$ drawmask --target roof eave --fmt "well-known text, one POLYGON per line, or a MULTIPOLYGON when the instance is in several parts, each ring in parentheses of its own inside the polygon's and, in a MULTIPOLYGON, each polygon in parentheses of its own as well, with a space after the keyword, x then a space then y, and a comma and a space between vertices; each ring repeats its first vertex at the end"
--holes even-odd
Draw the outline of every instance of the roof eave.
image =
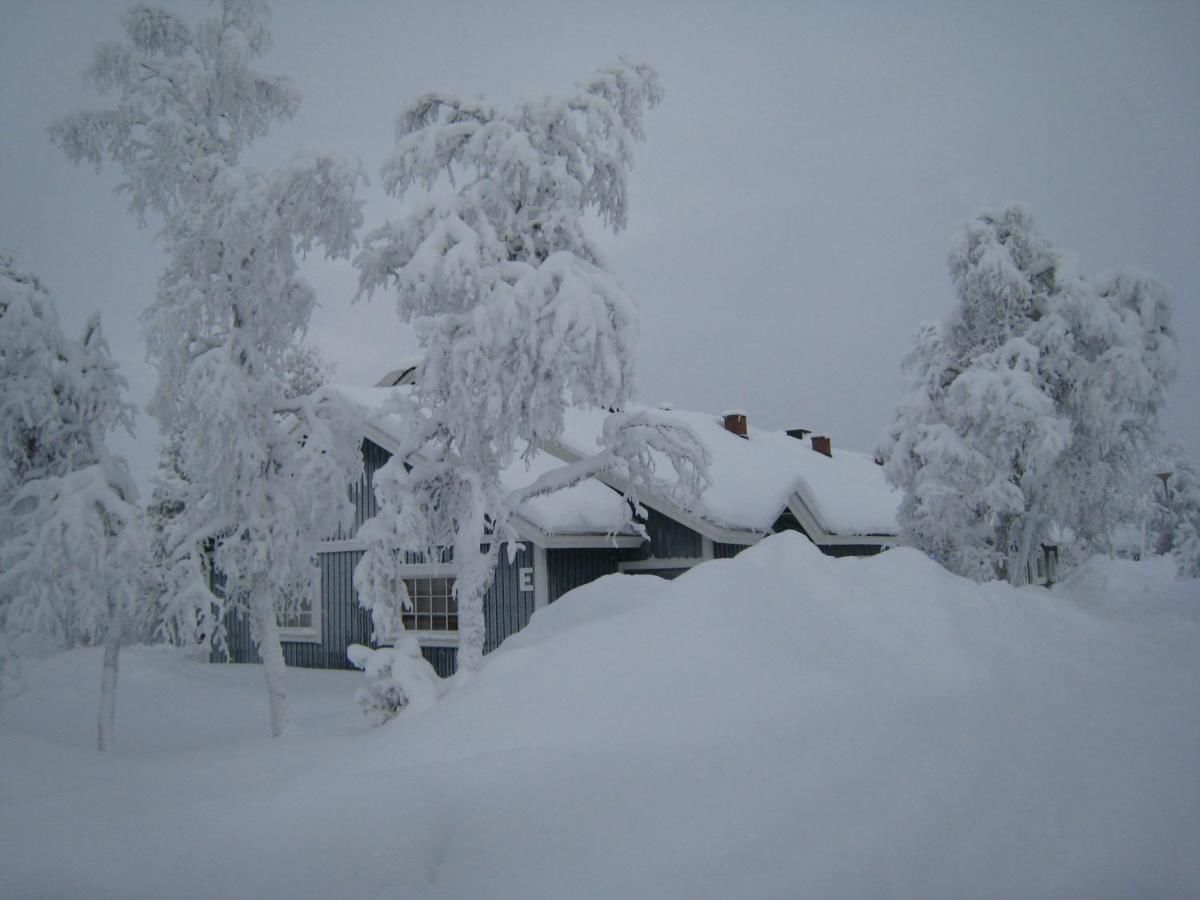
MULTIPOLYGON (((656 495, 648 497, 638 494, 638 502, 673 519, 714 542, 741 545, 752 545, 771 533, 770 528, 743 528, 722 526, 700 515, 685 509, 667 498, 656 495)), ((554 442, 542 443, 541 448, 567 463, 577 462, 584 457, 568 448, 554 442)), ((608 473, 600 473, 593 477, 625 496, 633 493, 629 484, 608 473)))
POLYGON ((518 535, 522 539, 548 549, 625 548, 637 548, 645 541, 641 535, 610 532, 587 532, 557 533, 541 528, 523 515, 513 514, 512 523, 518 535))
POLYGON ((833 545, 848 546, 890 546, 897 542, 897 534, 844 534, 828 530, 823 527, 806 501, 798 492, 793 492, 787 501, 787 508, 815 544, 823 546, 833 545))

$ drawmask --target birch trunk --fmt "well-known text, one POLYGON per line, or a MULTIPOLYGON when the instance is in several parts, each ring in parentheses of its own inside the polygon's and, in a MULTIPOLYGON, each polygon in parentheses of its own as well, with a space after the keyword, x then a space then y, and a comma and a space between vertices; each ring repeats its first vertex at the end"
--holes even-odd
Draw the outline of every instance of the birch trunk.
POLYGON ((481 551, 481 544, 485 537, 482 527, 463 529, 456 541, 455 558, 457 565, 455 592, 458 606, 459 644, 456 670, 475 672, 481 668, 486 639, 486 620, 484 610, 484 600, 494 574, 495 539, 487 552, 481 551))
POLYGON ((98 721, 98 751, 105 752, 111 748, 115 719, 119 655, 124 624, 121 612, 110 601, 108 626, 105 637, 101 681, 101 691, 98 721))
POLYGON ((276 737, 294 731, 286 690, 286 665, 280 640, 278 624, 271 592, 261 585, 256 585, 251 600, 251 612, 257 649, 262 662, 268 692, 271 729, 272 736, 276 737))
POLYGON ((1009 580, 1013 586, 1020 586, 1029 582, 1029 567, 1032 557, 1032 546, 1038 531, 1038 523, 1039 517, 1034 509, 1030 509, 1022 519, 1018 546, 1017 557, 1010 569, 1009 580))
POLYGON ((454 556, 456 568, 455 593, 458 607, 459 641, 456 671, 476 672, 481 668, 486 638, 486 622, 484 610, 484 599, 494 575, 499 523, 493 520, 490 538, 486 532, 489 507, 487 492, 475 473, 466 473, 469 484, 469 503, 459 520, 454 542, 454 556), (485 539, 489 543, 484 551, 485 539))

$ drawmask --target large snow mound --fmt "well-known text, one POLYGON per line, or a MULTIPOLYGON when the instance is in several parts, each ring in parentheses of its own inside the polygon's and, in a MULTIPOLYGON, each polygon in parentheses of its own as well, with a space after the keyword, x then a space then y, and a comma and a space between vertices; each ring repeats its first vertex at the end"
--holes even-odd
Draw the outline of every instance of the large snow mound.
MULTIPOLYGON (((906 549, 867 559, 830 559, 796 535, 780 534, 732 559, 707 563, 674 581, 618 575, 564 596, 490 656, 482 672, 426 711, 369 732, 345 718, 355 683, 340 673, 292 673, 303 735, 273 741, 246 734, 244 705, 259 688, 259 667, 214 667, 147 650, 131 653, 125 671, 159 672, 157 688, 123 684, 115 754, 101 759, 70 733, 90 725, 94 685, 82 677, 41 678, 0 713, 0 896, 776 897, 789 896, 911 897, 1196 896, 1200 886, 1200 640, 1197 582, 1176 582, 1151 564, 1097 562, 1054 591, 973 585, 906 549), (188 712, 142 709, 137 697, 175 695, 188 712), (183 742, 155 738, 143 719, 191 735, 183 742)), ((66 656, 99 668, 97 654, 66 656)))

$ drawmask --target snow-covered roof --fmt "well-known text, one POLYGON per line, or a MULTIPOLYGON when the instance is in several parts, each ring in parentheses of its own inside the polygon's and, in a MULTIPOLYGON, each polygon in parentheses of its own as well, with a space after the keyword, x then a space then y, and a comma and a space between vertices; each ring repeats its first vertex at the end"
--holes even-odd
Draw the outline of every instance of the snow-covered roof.
MULTIPOLYGON (((701 507, 692 511, 699 519, 723 529, 757 532, 769 531, 783 512, 790 509, 818 543, 836 543, 832 536, 895 535, 900 494, 886 483, 883 472, 869 455, 834 446, 832 458, 812 449, 809 443, 782 432, 749 427, 747 439, 728 432, 720 416, 671 408, 663 413, 691 427, 711 454, 710 486, 701 499, 701 507), (807 513, 815 523, 803 520, 807 513)), ((570 410, 559 446, 568 458, 594 454, 606 413, 599 410, 570 410)), ((642 407, 632 403, 628 408, 631 413, 642 407)), ((643 498, 652 507, 655 498, 643 498)))
MULTIPOLYGON (((894 536, 900 495, 886 483, 882 470, 869 455, 834 446, 832 458, 812 449, 809 441, 750 426, 746 439, 727 432, 719 415, 676 409, 664 412, 692 429, 711 454, 710 485, 686 523, 715 539, 749 543, 770 530, 783 512, 791 511, 816 543, 860 542, 867 536, 894 536)), ((552 535, 631 534, 620 494, 597 480, 588 480, 573 487, 526 501, 517 513, 539 530, 552 535)), ((566 414, 564 432, 556 446, 535 453, 528 462, 518 459, 501 474, 503 487, 511 491, 527 485, 562 462, 596 453, 606 411, 573 409, 566 414)), ((387 411, 387 399, 407 388, 336 386, 338 393, 358 408, 367 420, 367 436, 392 451, 407 430, 402 414, 387 411)), ((683 513, 660 498, 642 496, 643 502, 672 516, 683 513)), ((629 412, 645 408, 631 403, 629 412)), ((669 474, 669 465, 662 461, 663 472, 669 474)))
MULTIPOLYGON (((625 500, 616 491, 594 479, 558 491, 529 499, 518 508, 517 514, 528 523, 548 535, 615 535, 632 536, 636 533, 627 521, 625 500)), ((388 401, 402 388, 335 385, 334 390, 359 410, 366 420, 368 437, 392 453, 404 436, 407 426, 402 413, 388 411, 388 401)), ((528 486, 543 474, 562 465, 561 460, 545 452, 535 452, 528 461, 519 458, 501 472, 501 484, 509 492, 528 486)))

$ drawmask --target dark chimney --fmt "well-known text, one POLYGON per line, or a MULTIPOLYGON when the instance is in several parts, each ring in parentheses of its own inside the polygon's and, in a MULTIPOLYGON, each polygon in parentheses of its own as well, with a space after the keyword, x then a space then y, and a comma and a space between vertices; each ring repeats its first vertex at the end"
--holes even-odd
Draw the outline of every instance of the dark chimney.
POLYGON ((829 436, 817 435, 811 436, 811 445, 813 450, 832 458, 831 442, 829 436))
POLYGON ((745 413, 741 411, 735 410, 723 413, 724 425, 725 429, 731 433, 743 438, 747 438, 747 418, 745 413))
POLYGON ((794 428, 786 430, 786 434, 790 437, 800 440, 804 440, 806 436, 812 432, 812 429, 800 428, 794 428))

